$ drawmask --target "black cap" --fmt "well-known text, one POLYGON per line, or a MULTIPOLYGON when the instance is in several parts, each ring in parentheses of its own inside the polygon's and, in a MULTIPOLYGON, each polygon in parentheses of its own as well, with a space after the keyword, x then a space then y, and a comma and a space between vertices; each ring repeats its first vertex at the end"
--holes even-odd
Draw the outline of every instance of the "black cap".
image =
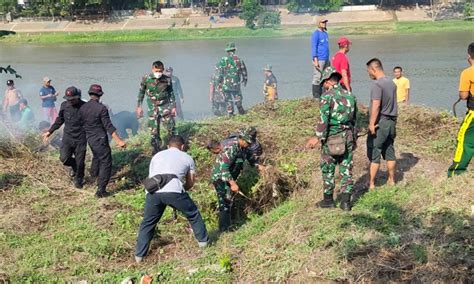
POLYGON ((76 88, 77 87, 72 86, 70 87, 68 87, 65 92, 65 96, 63 98, 67 100, 71 100, 76 98, 80 98, 81 96, 81 90, 76 88))
POLYGON ((101 96, 105 93, 103 93, 101 85, 97 84, 92 84, 89 89, 88 93, 90 94, 88 95, 94 95, 101 96))
POLYGON ((7 80, 7 86, 13 86, 14 85, 14 81, 10 79, 11 80, 7 80))

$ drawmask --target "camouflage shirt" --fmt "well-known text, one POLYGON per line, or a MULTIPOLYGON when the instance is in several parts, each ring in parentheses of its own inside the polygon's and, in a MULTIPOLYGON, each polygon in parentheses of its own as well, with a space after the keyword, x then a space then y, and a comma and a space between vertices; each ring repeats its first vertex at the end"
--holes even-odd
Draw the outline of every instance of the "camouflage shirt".
POLYGON ((340 133, 347 129, 351 129, 355 126, 357 109, 356 103, 356 98, 349 92, 345 90, 338 84, 331 89, 327 91, 321 96, 320 107, 320 121, 316 127, 316 135, 319 139, 324 140, 329 136, 340 133))
POLYGON ((145 96, 155 105, 161 105, 165 103, 175 104, 175 97, 172 86, 172 79, 164 74, 160 78, 156 78, 152 73, 144 76, 141 82, 138 97, 138 106, 141 106, 145 96))
POLYGON ((224 92, 229 91, 238 91, 240 87, 240 82, 247 82, 247 70, 244 62, 237 55, 233 54, 222 57, 216 67, 219 78, 219 80, 222 84, 222 88, 224 92))
POLYGON ((221 152, 217 156, 215 164, 213 168, 211 180, 214 182, 218 180, 226 181, 233 180, 231 173, 233 167, 236 161, 240 156, 242 150, 239 145, 239 139, 234 137, 223 140, 221 144, 222 148, 221 152))

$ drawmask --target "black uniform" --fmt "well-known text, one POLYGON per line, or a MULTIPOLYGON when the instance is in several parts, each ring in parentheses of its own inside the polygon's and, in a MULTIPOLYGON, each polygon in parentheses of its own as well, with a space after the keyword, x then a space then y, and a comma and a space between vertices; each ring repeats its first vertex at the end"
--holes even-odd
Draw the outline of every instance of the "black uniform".
POLYGON ((86 134, 81 122, 81 118, 79 112, 82 106, 87 103, 81 100, 75 105, 73 105, 68 101, 63 102, 60 107, 60 110, 56 119, 48 131, 51 134, 58 129, 64 124, 65 125, 63 135, 62 144, 60 150, 60 159, 63 164, 72 168, 75 172, 76 181, 82 182, 84 175, 86 150, 87 146, 86 139, 86 134))
POLYGON ((93 158, 91 168, 91 175, 98 178, 97 182, 98 192, 104 192, 111 176, 112 166, 112 160, 111 149, 109 145, 107 133, 112 135, 116 130, 110 119, 107 107, 96 100, 91 99, 81 107, 80 112, 82 122, 86 133, 87 141, 93 153, 93 158))

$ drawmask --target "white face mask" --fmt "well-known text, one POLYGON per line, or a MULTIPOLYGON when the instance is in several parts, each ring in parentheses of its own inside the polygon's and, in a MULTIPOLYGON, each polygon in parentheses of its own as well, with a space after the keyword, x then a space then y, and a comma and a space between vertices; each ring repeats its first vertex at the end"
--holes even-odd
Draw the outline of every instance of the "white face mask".
POLYGON ((154 76, 157 78, 159 78, 164 74, 161 72, 154 72, 154 76))

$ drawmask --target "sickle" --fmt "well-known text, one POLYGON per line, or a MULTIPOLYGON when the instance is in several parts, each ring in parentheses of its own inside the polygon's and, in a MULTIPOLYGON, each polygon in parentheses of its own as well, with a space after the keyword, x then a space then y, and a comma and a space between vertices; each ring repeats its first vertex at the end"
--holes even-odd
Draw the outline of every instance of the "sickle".
POLYGON ((457 117, 456 110, 456 106, 461 100, 461 98, 460 98, 453 104, 452 109, 454 116, 455 117, 457 117))

